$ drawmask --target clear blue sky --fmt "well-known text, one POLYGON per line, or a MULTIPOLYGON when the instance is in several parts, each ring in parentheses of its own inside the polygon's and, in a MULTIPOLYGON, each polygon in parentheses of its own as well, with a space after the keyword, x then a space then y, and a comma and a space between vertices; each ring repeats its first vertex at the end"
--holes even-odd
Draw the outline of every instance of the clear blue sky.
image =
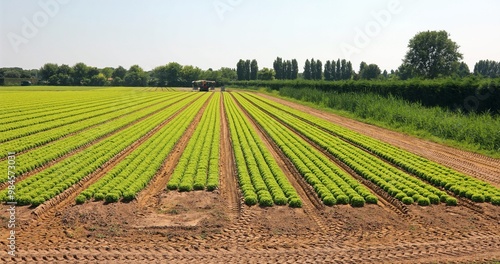
POLYGON ((314 58, 323 61, 340 58, 351 60, 356 71, 361 61, 378 64, 382 70, 396 69, 404 56, 409 39, 419 31, 434 30, 446 30, 459 45, 465 61, 471 69, 480 58, 500 61, 500 0, 439 0, 372 0, 368 1, 310 0, 146 0, 0 0, 0 67, 40 68, 46 62, 74 65, 77 61, 98 67, 122 65, 127 68, 136 63, 147 70, 174 61, 184 65, 191 65, 206 68, 235 67, 239 59, 257 59, 260 68, 270 67, 277 56, 287 59, 297 58, 301 72, 306 58, 314 58))

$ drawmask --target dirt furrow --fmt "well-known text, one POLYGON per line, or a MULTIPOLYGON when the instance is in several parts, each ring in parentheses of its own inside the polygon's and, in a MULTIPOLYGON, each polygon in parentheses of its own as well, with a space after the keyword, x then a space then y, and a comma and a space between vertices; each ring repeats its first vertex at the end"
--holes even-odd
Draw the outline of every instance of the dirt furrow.
POLYGON ((228 120, 226 115, 223 94, 221 91, 220 96, 221 96, 220 111, 221 118, 220 157, 219 156, 221 194, 227 202, 228 206, 234 214, 235 219, 239 218, 241 214, 241 200, 236 177, 237 174, 233 149, 229 129, 228 120))

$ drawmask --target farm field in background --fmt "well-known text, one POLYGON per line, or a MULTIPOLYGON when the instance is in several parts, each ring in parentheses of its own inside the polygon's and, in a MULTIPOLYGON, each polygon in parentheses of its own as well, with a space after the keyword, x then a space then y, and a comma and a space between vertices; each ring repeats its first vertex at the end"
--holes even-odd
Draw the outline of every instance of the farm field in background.
MULTIPOLYGON (((15 183, 6 172, 0 176, 0 200, 8 210, 7 202, 16 202, 18 255, 34 261, 82 260, 118 262, 149 259, 140 252, 154 248, 156 257, 165 261, 237 260, 260 261, 269 258, 277 262, 290 261, 300 263, 308 259, 340 261, 353 258, 358 263, 381 262, 421 263, 445 261, 487 261, 500 259, 500 160, 440 145, 317 110, 268 95, 237 90, 197 92, 182 88, 155 88, 8 87, 0 89, 0 166, 5 172, 10 164, 15 166, 15 183), (104 243, 110 248, 106 251, 98 250, 104 243), (34 239, 45 246, 33 247, 34 239)), ((1 237, 8 237, 9 230, 4 226, 1 237)), ((3 261, 11 258, 6 254, 0 256, 3 261)), ((1 243, 6 249, 8 241, 4 239, 1 243)))

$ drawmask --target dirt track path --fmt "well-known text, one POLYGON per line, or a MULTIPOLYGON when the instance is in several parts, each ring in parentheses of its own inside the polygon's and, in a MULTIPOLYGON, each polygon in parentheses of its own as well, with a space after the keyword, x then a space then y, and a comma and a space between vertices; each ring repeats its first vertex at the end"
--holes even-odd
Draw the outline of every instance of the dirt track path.
POLYGON ((99 248, 69 246, 56 249, 41 249, 27 251, 21 250, 17 253, 22 257, 13 259, 6 257, 0 258, 3 261, 13 260, 30 262, 37 261, 62 263, 81 261, 104 261, 108 263, 135 263, 140 260, 147 261, 160 261, 172 263, 272 263, 402 263, 434 263, 454 258, 454 261, 482 261, 484 256, 500 258, 500 242, 497 237, 482 237, 469 239, 460 238, 437 240, 431 245, 425 243, 411 242, 387 245, 358 246, 354 245, 340 245, 333 243, 327 247, 321 246, 286 248, 281 247, 259 248, 247 248, 243 251, 239 251, 230 246, 225 248, 217 248, 206 250, 195 245, 182 247, 172 247, 161 244, 151 247, 142 247, 123 245, 103 246, 99 248))
POLYGON ((236 177, 237 173, 235 165, 235 160, 230 135, 229 126, 225 110, 223 95, 221 91, 220 112, 221 118, 220 155, 219 159, 220 171, 220 188, 222 196, 226 201, 234 219, 237 219, 241 214, 241 204, 237 181, 236 177))
POLYGON ((357 132, 396 146, 441 164, 445 165, 463 173, 474 176, 489 182, 500 188, 500 160, 488 157, 478 154, 457 149, 414 137, 408 136, 404 134, 357 121, 330 113, 325 112, 293 102, 263 94, 258 95, 304 112, 309 113, 357 132))

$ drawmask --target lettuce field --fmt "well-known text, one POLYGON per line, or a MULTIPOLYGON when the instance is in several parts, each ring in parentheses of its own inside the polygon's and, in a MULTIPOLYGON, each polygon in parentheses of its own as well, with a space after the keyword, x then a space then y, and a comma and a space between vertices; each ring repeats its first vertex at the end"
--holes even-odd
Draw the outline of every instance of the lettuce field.
MULTIPOLYGON (((308 259, 339 261, 350 259, 357 263, 408 263, 456 260, 479 261, 498 258, 500 250, 500 160, 444 146, 337 116, 267 95, 230 89, 226 91, 193 92, 189 89, 135 88, 86 88, 61 87, 56 89, 6 87, 0 90, 0 167, 5 173, 0 174, 0 200, 6 209, 15 204, 18 254, 29 261, 70 261, 77 260, 119 262, 150 260, 198 261, 209 257, 215 262, 226 260, 262 261, 266 256, 273 262, 302 262, 308 259), (47 245, 34 251, 30 246, 31 239, 47 245), (108 251, 92 251, 104 243, 110 246, 108 251)), ((10 231, 4 226, 1 233, 7 237, 10 231)))

